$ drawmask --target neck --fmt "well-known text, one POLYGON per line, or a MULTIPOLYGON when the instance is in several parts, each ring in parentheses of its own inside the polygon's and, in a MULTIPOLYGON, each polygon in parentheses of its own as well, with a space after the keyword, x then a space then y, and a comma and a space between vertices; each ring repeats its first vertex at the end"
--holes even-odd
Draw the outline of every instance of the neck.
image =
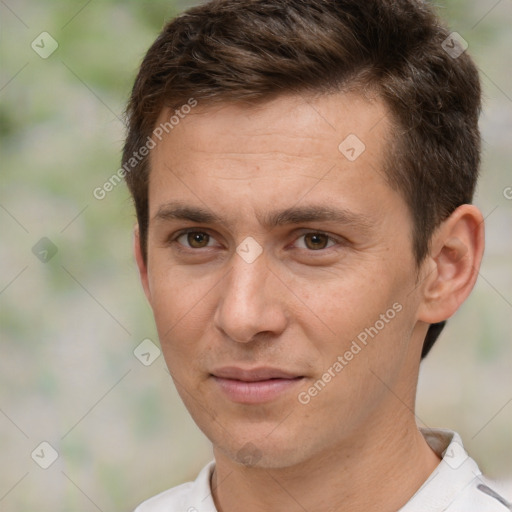
POLYGON ((317 512, 340 511, 363 512, 391 512, 400 509, 421 486, 439 463, 440 459, 430 448, 415 425, 413 414, 408 414, 408 420, 397 424, 396 417, 391 417, 387 425, 365 425, 366 436, 359 431, 353 438, 344 440, 342 445, 329 447, 328 453, 322 453, 295 466, 269 469, 256 467, 250 468, 242 466, 216 451, 216 467, 212 481, 212 492, 218 512, 276 512, 285 509, 289 512, 303 512, 308 509, 317 512))

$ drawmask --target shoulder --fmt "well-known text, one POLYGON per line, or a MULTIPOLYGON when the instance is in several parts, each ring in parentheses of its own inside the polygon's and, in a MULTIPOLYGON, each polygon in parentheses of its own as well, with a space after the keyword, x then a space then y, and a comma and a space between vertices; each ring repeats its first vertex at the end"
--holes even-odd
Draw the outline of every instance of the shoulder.
POLYGON ((421 487, 400 512, 464 512, 503 512, 512 511, 512 505, 509 497, 505 498, 497 489, 496 484, 488 480, 481 472, 477 464, 465 450, 460 437, 457 433, 444 429, 420 429, 426 441, 434 452, 441 458, 441 462, 421 487))
POLYGON ((203 468, 195 481, 185 483, 165 491, 143 502, 133 512, 215 512, 213 501, 211 496, 210 477, 214 467, 214 462, 212 461, 203 468))
POLYGON ((189 482, 165 491, 145 501, 136 508, 134 512, 154 512, 167 511, 171 512, 175 510, 187 511, 186 503, 191 494, 193 482, 189 482))
POLYGON ((497 490, 495 484, 479 474, 465 490, 460 493, 445 512, 503 512, 512 511, 512 503, 497 490))

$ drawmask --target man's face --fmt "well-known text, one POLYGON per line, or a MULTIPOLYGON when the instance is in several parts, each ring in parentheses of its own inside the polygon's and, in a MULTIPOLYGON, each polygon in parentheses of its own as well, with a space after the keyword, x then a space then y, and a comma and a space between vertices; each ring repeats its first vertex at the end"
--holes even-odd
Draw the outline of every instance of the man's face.
MULTIPOLYGON (((282 97, 256 107, 231 104, 213 107, 199 105, 152 150, 149 192, 150 214, 147 267, 141 264, 142 279, 153 310, 165 359, 181 397, 198 425, 212 441, 219 455, 268 467, 288 466, 361 439, 384 426, 414 420, 411 413, 419 355, 426 326, 417 319, 421 299, 412 247, 410 214, 402 197, 386 183, 383 162, 391 137, 388 112, 380 101, 369 102, 356 95, 340 93, 316 98, 282 97)), ((163 112, 160 121, 166 121, 171 113, 163 112)))

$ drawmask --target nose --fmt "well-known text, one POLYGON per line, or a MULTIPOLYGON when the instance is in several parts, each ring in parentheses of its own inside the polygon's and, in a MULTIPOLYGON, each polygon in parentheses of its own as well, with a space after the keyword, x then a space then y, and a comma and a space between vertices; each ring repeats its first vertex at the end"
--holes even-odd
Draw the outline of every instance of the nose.
POLYGON ((241 343, 247 343, 258 338, 262 334, 277 336, 285 330, 288 321, 283 301, 284 291, 283 285, 268 266, 266 259, 263 254, 254 262, 248 263, 237 254, 234 254, 231 271, 227 275, 222 285, 219 299, 214 318, 215 327, 231 340, 241 343))

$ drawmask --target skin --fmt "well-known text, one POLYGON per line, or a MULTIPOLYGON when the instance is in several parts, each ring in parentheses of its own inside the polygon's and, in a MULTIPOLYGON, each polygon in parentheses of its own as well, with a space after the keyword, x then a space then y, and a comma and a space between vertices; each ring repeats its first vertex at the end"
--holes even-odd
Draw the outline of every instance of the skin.
POLYGON ((386 183, 383 165, 388 140, 393 136, 389 114, 383 102, 346 92, 314 97, 282 96, 256 106, 237 104, 197 107, 152 150, 149 192, 150 214, 147 265, 142 257, 136 228, 134 248, 143 286, 152 308, 166 361, 179 393, 195 421, 212 442, 217 465, 212 479, 213 497, 219 512, 254 511, 395 511, 405 504, 440 462, 417 429, 414 406, 421 349, 428 325, 450 317, 472 290, 483 253, 483 220, 478 208, 467 204, 458 208, 433 234, 430 253, 418 268, 412 252, 412 218, 402 197, 386 183), (273 400, 258 404, 233 402, 221 389, 211 374, 224 365, 249 368, 272 366, 302 377, 273 400), (397 303, 403 307, 306 405, 299 402, 297 394, 308 390, 349 349, 353 340, 397 303), (315 219, 273 226, 264 222, 270 212, 315 205, 351 211, 350 222, 315 219), (169 212, 176 204, 205 210, 218 218, 205 222, 172 218, 169 212), (355 161, 349 161, 337 147, 350 134, 356 134, 367 148, 355 161), (248 236, 256 240, 263 252, 250 264, 235 251, 248 236), (178 235, 187 227, 199 232, 192 237, 178 235))

